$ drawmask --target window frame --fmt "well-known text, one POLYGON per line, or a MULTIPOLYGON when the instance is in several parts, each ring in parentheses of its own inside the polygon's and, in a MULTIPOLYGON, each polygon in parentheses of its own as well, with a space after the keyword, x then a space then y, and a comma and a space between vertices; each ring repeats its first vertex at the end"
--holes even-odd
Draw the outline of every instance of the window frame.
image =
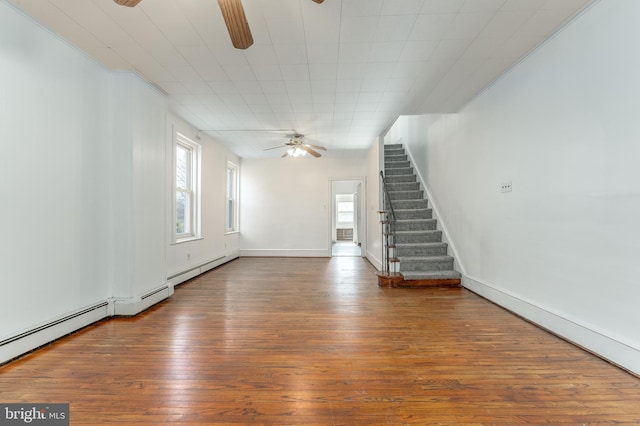
POLYGON ((239 225, 239 184, 240 166, 232 161, 227 161, 226 169, 225 196, 225 234, 238 233, 240 228, 239 225), (233 177, 232 187, 230 189, 230 173, 233 177))
POLYGON ((355 221, 355 203, 353 199, 347 200, 340 200, 336 199, 336 224, 346 224, 351 223, 352 225, 355 221), (344 221, 340 220, 340 213, 351 213, 351 221, 344 221), (351 210, 340 210, 340 204, 344 204, 350 204, 351 210))
POLYGON ((173 243, 179 243, 199 239, 201 235, 200 225, 201 201, 200 180, 201 146, 177 131, 174 138, 173 151, 173 216, 172 227, 173 243), (185 180, 188 181, 185 188, 178 186, 178 148, 185 149, 189 154, 188 169, 185 180), (189 225, 184 232, 178 232, 178 204, 177 199, 179 193, 185 195, 188 200, 188 206, 189 214, 185 221, 189 225))

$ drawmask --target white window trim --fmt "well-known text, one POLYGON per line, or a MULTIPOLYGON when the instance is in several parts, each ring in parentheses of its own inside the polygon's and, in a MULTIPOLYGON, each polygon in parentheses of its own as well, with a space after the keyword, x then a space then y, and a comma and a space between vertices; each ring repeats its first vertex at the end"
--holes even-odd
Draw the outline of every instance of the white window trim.
POLYGON ((348 200, 346 196, 338 195, 335 202, 335 216, 336 226, 339 227, 339 225, 352 224, 352 226, 355 221, 355 201, 353 196, 348 200), (351 203, 352 209, 347 212, 351 213, 352 219, 351 221, 345 222, 339 220, 341 212, 339 208, 340 203, 351 203))
POLYGON ((201 146, 178 132, 175 132, 174 136, 173 151, 173 161, 172 176, 173 174, 172 193, 172 243, 176 244, 201 239, 201 172, 201 146), (176 229, 177 217, 176 194, 181 190, 177 188, 176 179, 177 156, 176 152, 178 144, 191 150, 191 164, 190 171, 191 191, 187 191, 192 194, 191 201, 191 224, 192 224, 190 232, 182 234, 178 234, 176 229))
POLYGON ((228 177, 228 169, 232 169, 235 170, 235 183, 234 187, 235 191, 233 198, 228 197, 226 189, 228 186, 228 182, 225 182, 225 234, 232 234, 240 232, 239 215, 239 192, 240 170, 240 166, 232 161, 227 161, 227 165, 225 170, 226 180, 228 177), (227 226, 229 222, 228 209, 228 204, 230 200, 235 201, 235 207, 233 210, 234 217, 233 218, 233 224, 234 226, 230 228, 227 226))

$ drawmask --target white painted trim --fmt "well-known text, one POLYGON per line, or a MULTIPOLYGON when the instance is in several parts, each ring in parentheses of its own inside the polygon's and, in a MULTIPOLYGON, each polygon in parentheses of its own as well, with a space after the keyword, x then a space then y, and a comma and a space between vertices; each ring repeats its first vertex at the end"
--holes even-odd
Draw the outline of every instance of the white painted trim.
POLYGON ((240 250, 240 256, 243 257, 331 257, 331 252, 327 249, 246 249, 244 250, 240 250))
POLYGON ((130 298, 113 298, 113 304, 114 310, 112 315, 121 316, 133 316, 145 310, 159 302, 171 296, 174 292, 174 286, 171 282, 167 282, 139 296, 130 298))
POLYGON ((4 363, 10 360, 44 345, 73 332, 107 317, 110 316, 113 308, 110 303, 105 300, 94 305, 77 310, 43 323, 38 324, 30 328, 0 341, 0 363, 4 363), (24 334, 24 337, 19 337, 24 334))
POLYGON ((174 286, 176 286, 193 278, 201 274, 202 273, 200 268, 196 268, 177 275, 175 275, 171 278, 171 282, 172 282, 174 286))
POLYGON ((365 257, 369 260, 368 261, 379 271, 383 270, 382 269, 382 261, 378 258, 380 257, 375 256, 371 251, 367 250, 366 255, 365 257))
POLYGON ((116 315, 133 316, 145 310, 172 295, 174 291, 173 283, 167 282, 139 296, 131 298, 111 298, 55 318, 49 321, 34 325, 28 329, 7 337, 0 341, 0 363, 4 363, 49 343, 100 320, 116 315))
POLYGON ((175 286, 221 265, 237 258, 241 255, 238 249, 227 253, 217 258, 205 262, 185 270, 173 273, 167 279, 175 286))
MULTIPOLYGON (((436 223, 437 229, 442 231, 442 236, 443 242, 447 243, 449 249, 452 257, 454 258, 454 270, 461 272, 464 276, 465 270, 464 266, 453 241, 449 236, 449 232, 445 223, 442 219, 438 209, 434 198, 430 192, 412 156, 410 151, 407 146, 403 144, 403 146, 407 154, 418 180, 425 192, 429 205, 432 210, 433 216, 437 221, 436 223)), ((402 139, 399 139, 397 143, 402 143, 402 139)))
POLYGON ((531 302, 474 278, 464 275, 462 279, 462 286, 510 311, 553 333, 566 340, 595 354, 612 363, 635 374, 640 376, 640 348, 635 347, 631 344, 608 336, 603 332, 583 324, 569 316, 540 307, 531 302))
MULTIPOLYGON (((329 177, 329 212, 330 218, 329 223, 328 256, 332 258, 332 249, 334 225, 336 225, 336 219, 333 205, 334 201, 333 196, 333 184, 336 182, 357 182, 361 185, 360 190, 360 210, 355 220, 360 222, 360 226, 358 229, 358 237, 361 249, 367 246, 369 237, 368 232, 368 214, 366 206, 368 201, 367 196, 367 186, 366 177, 362 176, 363 177, 348 177, 344 178, 340 177, 329 177)), ((364 250, 361 250, 361 257, 365 257, 364 250)))

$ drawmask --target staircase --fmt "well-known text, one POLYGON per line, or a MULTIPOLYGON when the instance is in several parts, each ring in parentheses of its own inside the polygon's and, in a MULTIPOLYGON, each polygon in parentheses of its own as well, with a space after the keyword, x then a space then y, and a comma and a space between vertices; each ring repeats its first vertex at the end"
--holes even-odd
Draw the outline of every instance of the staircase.
POLYGON ((390 287, 460 287, 461 274, 453 269, 454 258, 447 254, 447 244, 442 241, 442 231, 436 229, 437 221, 432 218, 432 212, 430 208, 403 147, 401 144, 384 145, 384 160, 385 168, 383 180, 390 206, 385 208, 382 219, 388 264, 395 266, 378 274, 379 286, 390 287), (394 226, 384 226, 392 221, 394 226))

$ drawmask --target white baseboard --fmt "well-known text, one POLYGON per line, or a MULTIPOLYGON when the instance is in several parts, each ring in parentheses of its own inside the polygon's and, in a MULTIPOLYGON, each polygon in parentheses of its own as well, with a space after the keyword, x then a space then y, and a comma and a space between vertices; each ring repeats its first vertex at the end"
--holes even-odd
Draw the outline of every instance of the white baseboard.
POLYGON ((247 250, 240 250, 240 257, 330 257, 332 253, 327 249, 249 249, 247 250))
POLYGON ((69 313, 32 327, 0 341, 0 364, 4 363, 98 321, 115 315, 132 316, 141 312, 172 295, 174 291, 173 285, 167 282, 139 296, 131 298, 111 298, 69 313))
POLYGON ((108 301, 102 301, 94 305, 88 306, 44 323, 39 324, 4 340, 0 341, 0 363, 4 363, 19 356, 93 323, 110 316, 110 312, 113 308, 108 301))
POLYGON ((223 264, 240 257, 240 251, 233 251, 191 267, 185 270, 179 271, 172 274, 167 279, 175 286, 223 264))
POLYGON ((366 251, 366 257, 371 264, 379 271, 382 270, 382 261, 370 251, 366 251))
POLYGON ((640 375, 640 349, 581 324, 560 314, 544 309, 518 297, 493 287, 476 279, 463 275, 462 285, 466 288, 495 303, 570 342, 589 351, 602 358, 636 375, 640 375))
POLYGON ((174 287, 171 282, 167 282, 144 294, 133 298, 117 298, 112 300, 113 304, 113 315, 120 316, 133 316, 149 308, 159 302, 171 296, 174 292, 174 287))
POLYGON ((185 271, 178 273, 169 278, 167 282, 138 296, 129 298, 112 298, 70 313, 30 328, 0 341, 0 364, 8 361, 100 320, 113 316, 134 316, 174 294, 174 286, 238 257, 240 252, 234 251, 185 271))

